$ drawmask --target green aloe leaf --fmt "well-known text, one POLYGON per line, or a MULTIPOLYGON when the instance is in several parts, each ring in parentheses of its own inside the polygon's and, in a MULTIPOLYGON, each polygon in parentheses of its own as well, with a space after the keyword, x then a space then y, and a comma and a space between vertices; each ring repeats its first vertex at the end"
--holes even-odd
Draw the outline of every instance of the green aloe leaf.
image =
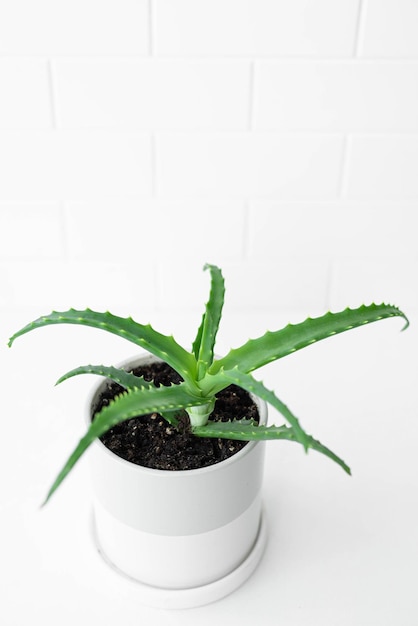
POLYGON ((193 352, 198 363, 198 372, 197 377, 199 381, 205 375, 208 368, 213 362, 214 347, 222 313, 225 292, 224 281, 221 270, 217 266, 206 264, 204 270, 209 269, 211 274, 211 287, 209 299, 195 340, 193 343, 193 352))
POLYGON ((187 407, 197 405, 206 401, 190 394, 183 384, 178 385, 154 387, 147 389, 139 389, 119 395, 107 406, 102 409, 96 416, 85 435, 79 442, 55 480, 48 493, 44 505, 46 503, 93 441, 121 422, 140 415, 151 413, 172 412, 187 407))
POLYGON ((362 306, 356 309, 349 309, 336 313, 329 312, 318 318, 308 318, 304 322, 294 325, 290 324, 283 329, 273 332, 269 331, 257 339, 251 339, 239 348, 233 349, 224 357, 214 362, 208 370, 210 374, 215 374, 222 369, 231 370, 238 366, 240 370, 248 373, 262 366, 319 341, 345 331, 355 328, 380 320, 397 316, 403 318, 406 322, 404 329, 410 324, 404 313, 394 306, 384 304, 378 305, 372 304, 362 306))
MULTIPOLYGON (((68 372, 57 381, 56 385, 74 376, 81 374, 96 374, 110 379, 122 386, 127 390, 132 391, 138 389, 147 389, 156 386, 151 382, 146 381, 143 377, 139 377, 129 372, 111 366, 109 367, 101 365, 96 366, 90 365, 85 366, 81 366, 68 372)), ((166 411, 160 414, 170 425, 177 426, 178 422, 177 416, 180 412, 177 410, 173 411, 166 411)))
POLYGON ((237 368, 227 371, 222 370, 215 377, 219 382, 220 388, 224 388, 229 384, 234 384, 259 397, 271 405, 279 411, 294 430, 295 435, 298 441, 307 449, 308 436, 301 426, 298 419, 282 401, 271 391, 265 387, 263 383, 254 379, 252 375, 244 373, 237 368))
POLYGON ((53 312, 49 315, 41 317, 27 325, 12 336, 9 341, 10 347, 16 338, 34 329, 53 324, 76 324, 101 329, 117 335, 128 340, 167 362, 187 381, 194 387, 193 375, 196 369, 196 363, 194 357, 178 344, 172 336, 163 335, 155 330, 149 325, 143 325, 136 322, 131 318, 123 318, 110 313, 95 312, 89 309, 82 311, 71 309, 65 312, 53 312))
MULTIPOLYGON (((206 426, 197 427, 193 429, 193 433, 200 437, 221 438, 245 441, 285 440, 299 442, 293 428, 285 425, 281 426, 259 426, 252 420, 243 419, 227 422, 211 422, 210 420, 206 426)), ((337 463, 346 473, 351 474, 351 470, 344 461, 328 448, 307 434, 307 443, 308 447, 321 453, 337 463)))
POLYGON ((181 409, 174 409, 176 410, 168 411, 163 411, 165 410, 160 411, 160 415, 172 426, 176 428, 178 428, 177 427, 179 423, 179 419, 183 412, 183 410, 181 409))
POLYGON ((149 382, 145 381, 143 377, 139 377, 122 369, 111 366, 97 365, 84 365, 71 370, 59 378, 56 384, 57 385, 70 378, 82 374, 90 374, 99 375, 110 379, 117 383, 126 389, 132 390, 140 388, 148 388, 153 385, 149 382))

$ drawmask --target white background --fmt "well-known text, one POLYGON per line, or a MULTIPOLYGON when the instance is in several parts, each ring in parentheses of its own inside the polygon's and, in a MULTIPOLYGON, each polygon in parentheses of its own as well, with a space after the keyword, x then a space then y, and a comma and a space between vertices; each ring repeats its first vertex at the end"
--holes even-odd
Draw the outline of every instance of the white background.
POLYGON ((416 357, 417 284, 418 132, 418 1, 409 0, 2 0, 0 4, 0 256, 1 370, 5 387, 2 469, 4 557, 0 566, 6 598, 0 605, 5 625, 71 623, 100 615, 104 625, 121 612, 125 623, 221 623, 230 614, 245 624, 258 619, 270 624, 383 624, 418 625, 418 613, 411 598, 418 579, 416 421, 416 357), (401 336, 399 319, 353 332, 269 368, 263 377, 296 412, 308 429, 347 459, 356 474, 349 480, 328 464, 280 447, 280 454, 269 454, 266 472, 266 497, 273 522, 267 556, 252 581, 232 598, 188 615, 141 613, 133 590, 101 570, 87 538, 89 499, 87 472, 82 465, 47 510, 36 509, 56 469, 81 434, 83 397, 91 381, 70 381, 65 389, 51 390, 56 377, 79 363, 119 361, 132 353, 132 347, 85 329, 52 328, 21 339, 11 352, 5 347, 10 334, 31 319, 55 309, 91 307, 126 314, 190 342, 207 294, 206 261, 222 265, 227 282, 227 306, 218 352, 287 321, 372 301, 396 302, 409 316, 413 327, 401 336))

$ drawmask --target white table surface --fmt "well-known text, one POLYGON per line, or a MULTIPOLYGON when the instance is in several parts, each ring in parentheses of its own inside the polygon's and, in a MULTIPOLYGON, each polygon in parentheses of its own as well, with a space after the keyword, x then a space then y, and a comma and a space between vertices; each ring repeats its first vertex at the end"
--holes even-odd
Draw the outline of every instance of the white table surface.
MULTIPOLYGON (((133 626, 140 624, 200 626, 229 623, 298 626, 418 626, 418 464, 417 365, 418 311, 408 311, 412 326, 401 334, 402 320, 385 320, 322 342, 265 368, 258 374, 299 417, 306 430, 343 457, 354 472, 350 478, 336 465, 313 451, 306 456, 298 445, 285 442, 268 442, 263 496, 269 535, 267 550, 258 570, 244 586, 229 597, 208 606, 190 610, 163 611, 140 606, 136 585, 118 576, 105 565, 93 547, 90 534, 91 510, 88 459, 83 458, 45 509, 38 508, 51 482, 84 430, 83 413, 86 395, 95 378, 84 375, 54 388, 55 379, 78 364, 97 363, 113 364, 136 353, 134 345, 100 331, 71 326, 44 328, 19 339, 10 351, 6 345, 9 334, 46 310, 1 310, 0 367, 3 391, 1 456, 0 621, 4 626, 93 624, 133 626)), ((227 311, 219 338, 218 353, 289 321, 300 321, 304 316, 296 313, 277 316, 273 312, 248 315, 227 311)), ((180 341, 191 342, 201 312, 195 315, 172 314, 169 325, 161 325, 162 315, 134 317, 144 323, 152 321, 159 331, 172 332, 180 341)), ((270 423, 283 423, 279 416, 271 411, 270 423)))

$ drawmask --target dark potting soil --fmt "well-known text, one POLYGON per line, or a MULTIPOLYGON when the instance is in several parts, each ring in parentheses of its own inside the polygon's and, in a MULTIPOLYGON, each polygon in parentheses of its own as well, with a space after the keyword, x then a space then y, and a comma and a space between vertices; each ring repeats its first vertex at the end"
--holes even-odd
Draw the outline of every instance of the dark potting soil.
MULTIPOLYGON (((121 423, 111 429, 101 437, 102 442, 114 453, 130 462, 150 468, 166 470, 182 470, 195 469, 211 465, 226 459, 241 450, 248 442, 225 439, 202 438, 191 435, 187 413, 182 415, 177 428, 170 426, 159 414, 155 413, 132 418, 121 423)), ((232 385, 217 394, 214 410, 210 418, 216 421, 227 421, 233 418, 259 419, 258 409, 248 393, 239 387, 232 385)), ((153 381, 156 386, 181 383, 181 377, 166 363, 156 362, 149 365, 137 367, 132 372, 138 376, 142 376, 148 381, 153 381)), ((105 391, 101 395, 95 412, 99 412, 113 398, 125 390, 115 382, 109 382, 105 391)))

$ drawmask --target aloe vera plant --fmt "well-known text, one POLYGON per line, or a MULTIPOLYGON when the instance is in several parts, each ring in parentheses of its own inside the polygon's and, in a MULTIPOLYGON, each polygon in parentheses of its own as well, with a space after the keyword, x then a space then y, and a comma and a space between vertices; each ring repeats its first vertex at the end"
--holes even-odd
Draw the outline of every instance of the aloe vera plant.
POLYGON ((295 415, 275 394, 252 376, 254 370, 323 339, 372 322, 398 316, 405 320, 405 329, 409 324, 407 316, 395 306, 385 304, 364 306, 335 313, 329 312, 322 316, 266 333, 258 338, 252 339, 218 359, 214 357, 215 342, 223 308, 225 288, 221 270, 213 265, 205 265, 211 276, 210 295, 191 352, 184 349, 174 338, 160 333, 148 325, 139 324, 131 318, 122 318, 108 313, 95 312, 89 309, 81 311, 71 309, 65 312, 53 312, 32 322, 13 335, 8 342, 10 347, 16 338, 34 329, 53 324, 76 324, 102 329, 126 339, 165 361, 181 375, 183 382, 169 387, 157 387, 132 373, 111 366, 97 365, 81 366, 68 372, 59 379, 57 384, 74 376, 88 373, 101 375, 118 383, 126 390, 99 412, 56 478, 47 496, 48 500, 92 442, 118 423, 136 416, 155 412, 161 414, 172 427, 178 426, 180 413, 186 411, 189 417, 191 433, 199 437, 224 438, 244 441, 277 439, 298 442, 306 451, 311 448, 327 456, 349 473, 350 469, 341 458, 304 431, 295 415), (232 419, 228 422, 215 422, 210 419, 214 406, 216 394, 231 384, 235 384, 264 400, 282 414, 287 424, 265 426, 248 419, 232 419))

